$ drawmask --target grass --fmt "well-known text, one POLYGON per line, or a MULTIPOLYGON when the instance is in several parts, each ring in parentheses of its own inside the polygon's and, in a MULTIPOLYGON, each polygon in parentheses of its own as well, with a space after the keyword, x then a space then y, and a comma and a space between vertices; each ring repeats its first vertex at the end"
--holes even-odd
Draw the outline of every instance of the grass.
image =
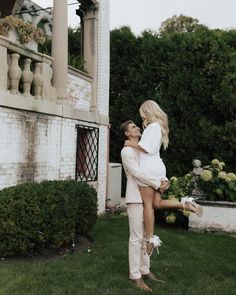
MULTIPOLYGON (((121 216, 100 217, 91 235, 95 240, 90 252, 86 250, 62 257, 58 257, 50 260, 20 261, 5 260, 0 262, 0 295, 68 295, 72 294, 89 295, 114 295, 145 294, 130 283, 128 276, 127 246, 128 242, 128 222, 126 217, 121 216)), ((148 284, 155 290, 151 294, 166 295, 194 295, 230 295, 236 294, 236 239, 229 236, 198 233, 190 232, 178 229, 169 229, 157 228, 156 231, 163 241, 163 245, 160 249, 160 255, 153 254, 151 269, 167 282, 163 284, 152 282, 148 284)))

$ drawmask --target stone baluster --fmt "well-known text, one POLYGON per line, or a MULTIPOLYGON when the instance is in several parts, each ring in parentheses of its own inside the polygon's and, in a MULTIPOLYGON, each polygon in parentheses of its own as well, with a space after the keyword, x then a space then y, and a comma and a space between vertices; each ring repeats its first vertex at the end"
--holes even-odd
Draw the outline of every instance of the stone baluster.
POLYGON ((33 81, 33 90, 35 98, 36 99, 40 99, 41 97, 42 88, 43 84, 43 77, 41 73, 42 64, 40 62, 36 62, 35 65, 33 81))
POLYGON ((53 72, 51 66, 51 61, 47 59, 43 58, 42 67, 43 82, 42 95, 43 99, 51 102, 52 103, 56 103, 57 101, 57 95, 56 88, 52 86, 52 80, 53 72))
POLYGON ((7 61, 7 48, 4 47, 0 45, 0 53, 1 59, 0 76, 0 90, 2 90, 6 91, 8 88, 8 71, 9 69, 7 61))
POLYGON ((19 91, 19 82, 21 77, 22 71, 19 66, 19 61, 20 55, 16 53, 14 53, 10 55, 11 63, 8 74, 10 82, 10 93, 15 94, 17 94, 19 91))
POLYGON ((31 59, 27 58, 25 59, 24 60, 24 69, 22 73, 23 90, 23 94, 26 96, 30 96, 30 92, 31 86, 33 79, 33 74, 31 70, 30 71, 31 59))

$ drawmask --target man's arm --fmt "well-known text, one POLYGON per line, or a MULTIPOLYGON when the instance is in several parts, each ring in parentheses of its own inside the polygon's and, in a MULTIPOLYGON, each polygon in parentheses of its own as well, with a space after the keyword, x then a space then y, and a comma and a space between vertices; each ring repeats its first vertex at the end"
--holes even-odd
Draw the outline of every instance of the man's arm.
POLYGON ((152 187, 157 190, 160 186, 161 184, 161 180, 142 170, 139 165, 132 150, 127 149, 123 149, 121 153, 121 156, 123 164, 125 165, 129 173, 135 177, 140 181, 145 184, 152 187))

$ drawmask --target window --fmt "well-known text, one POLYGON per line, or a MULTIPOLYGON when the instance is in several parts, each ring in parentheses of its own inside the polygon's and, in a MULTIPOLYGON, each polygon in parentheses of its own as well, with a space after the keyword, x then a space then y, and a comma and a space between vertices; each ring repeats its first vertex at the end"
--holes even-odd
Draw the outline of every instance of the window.
POLYGON ((99 133, 99 129, 92 127, 80 125, 76 125, 77 131, 77 138, 76 161, 76 172, 75 179, 82 181, 96 181, 98 173, 98 151, 99 133))

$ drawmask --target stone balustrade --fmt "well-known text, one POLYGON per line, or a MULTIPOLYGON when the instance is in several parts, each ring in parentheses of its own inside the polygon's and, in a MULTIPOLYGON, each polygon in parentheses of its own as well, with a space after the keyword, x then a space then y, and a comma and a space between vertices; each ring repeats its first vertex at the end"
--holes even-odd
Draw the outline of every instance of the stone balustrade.
POLYGON ((48 56, 28 49, 11 41, 7 38, 0 36, 0 57, 2 65, 0 68, 0 91, 5 91, 9 92, 13 95, 21 95, 39 100, 45 100, 53 103, 57 103, 57 93, 55 87, 53 87, 51 82, 52 78, 52 58, 48 56))
POLYGON ((52 65, 52 57, 39 53, 14 42, 5 37, 0 36, 0 57, 1 61, 0 74, 0 106, 11 107, 24 110, 33 111, 55 115, 92 122, 97 122, 107 124, 108 117, 98 114, 98 112, 91 112, 93 98, 95 94, 93 87, 93 79, 90 75, 80 71, 72 67, 68 67, 66 86, 66 97, 60 100, 56 89, 52 84, 52 78, 53 74, 52 65))

